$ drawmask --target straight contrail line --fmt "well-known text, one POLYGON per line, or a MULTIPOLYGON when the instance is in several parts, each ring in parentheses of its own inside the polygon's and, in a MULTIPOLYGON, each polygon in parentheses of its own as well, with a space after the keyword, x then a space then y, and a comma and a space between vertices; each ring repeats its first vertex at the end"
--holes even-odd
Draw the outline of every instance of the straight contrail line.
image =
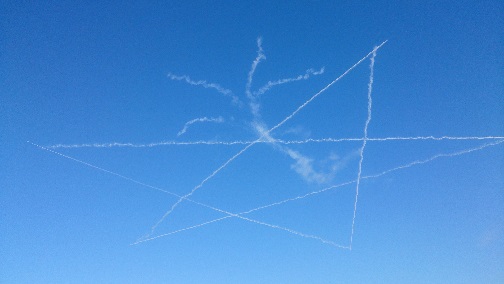
MULTIPOLYGON (((118 177, 149 188, 157 190, 176 197, 182 198, 185 200, 227 215, 229 216, 219 218, 205 223, 188 228, 176 231, 176 232, 180 232, 222 220, 232 217, 236 217, 240 219, 268 227, 285 231, 302 237, 315 239, 327 244, 342 248, 347 248, 330 241, 329 241, 317 236, 306 234, 287 228, 252 219, 235 214, 209 205, 186 198, 161 188, 150 185, 125 176, 103 168, 94 165, 64 154, 49 149, 29 141, 26 142, 41 149, 87 166, 92 168, 118 177)), ((161 237, 161 236, 144 239, 138 241, 132 244, 136 244, 161 237)), ((174 234, 175 232, 170 233, 174 234)), ((167 234, 162 235, 166 236, 167 234)))
MULTIPOLYGON (((453 157, 485 149, 485 148, 498 145, 504 143, 504 139, 496 142, 484 144, 478 147, 463 150, 451 153, 446 153, 438 154, 426 159, 413 161, 413 162, 389 169, 377 174, 362 176, 361 179, 374 179, 391 173, 400 170, 406 169, 418 165, 425 164, 440 158, 447 157, 453 157)), ((238 215, 243 215, 275 206, 302 199, 334 189, 349 185, 357 182, 357 179, 328 187, 323 189, 280 201, 235 214, 238 215)), ((150 238, 142 241, 153 240, 162 237, 167 236, 188 230, 193 229, 224 220, 234 216, 226 216, 219 218, 196 225, 150 238)), ((339 246, 343 248, 350 249, 352 248, 349 246, 339 246)))
MULTIPOLYGON (((121 148, 147 148, 163 146, 180 146, 203 145, 221 145, 225 146, 242 145, 250 144, 255 141, 249 140, 221 141, 204 140, 196 141, 177 141, 172 140, 168 141, 164 141, 148 143, 137 143, 121 142, 99 143, 71 144, 59 144, 44 146, 49 149, 64 148, 112 148, 116 147, 121 148)), ((449 140, 495 140, 504 139, 504 136, 441 136, 437 137, 433 136, 419 136, 415 137, 395 137, 373 138, 366 138, 368 142, 400 141, 419 140, 432 140, 436 141, 449 140)), ((321 138, 319 139, 311 138, 303 140, 290 140, 274 139, 273 141, 267 140, 258 141, 257 143, 299 144, 316 143, 331 143, 353 141, 363 141, 365 138, 321 138)))
POLYGON ((356 185, 356 190, 355 197, 353 214, 351 230, 350 239, 350 243, 349 247, 352 248, 353 239, 357 206, 359 193, 359 189, 361 178, 362 170, 362 166, 364 158, 364 151, 366 146, 368 133, 368 129, 372 116, 372 89, 374 78, 374 66, 376 54, 376 49, 375 49, 371 58, 370 59, 371 63, 370 64, 370 74, 368 86, 368 90, 367 97, 368 101, 367 108, 367 117, 364 128, 364 134, 361 148, 360 149, 360 158, 358 166, 358 171, 356 185))
MULTIPOLYGON (((370 52, 329 84, 314 95, 308 100, 300 106, 293 112, 288 116, 276 125, 267 131, 260 137, 256 140, 246 146, 236 154, 229 159, 189 192, 172 205, 170 209, 165 213, 159 221, 155 223, 151 230, 151 235, 158 225, 162 223, 167 216, 186 198, 189 197, 200 188, 209 180, 215 176, 219 172, 235 159, 246 151, 252 146, 261 140, 293 117, 306 106, 316 98, 330 87, 337 82, 367 58, 378 50, 382 46, 388 41, 385 41, 376 47, 370 52)), ((247 87, 250 91, 251 78, 253 72, 249 72, 249 80, 247 83, 247 87)), ((260 59, 255 60, 253 66, 253 70, 254 70, 256 66, 260 59)), ((260 49, 262 53, 261 42, 262 41, 258 40, 258 45, 260 49)))

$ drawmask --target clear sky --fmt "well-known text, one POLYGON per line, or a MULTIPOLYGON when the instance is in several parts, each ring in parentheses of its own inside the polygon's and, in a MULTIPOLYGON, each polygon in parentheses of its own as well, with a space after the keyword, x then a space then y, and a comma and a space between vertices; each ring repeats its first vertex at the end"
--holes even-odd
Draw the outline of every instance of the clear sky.
POLYGON ((66 1, 3 1, 0 5, 0 245, 0 283, 498 283, 504 279, 504 69, 503 48, 504 4, 500 1, 423 1, 420 5, 402 1, 366 1, 365 5, 348 1, 194 1, 130 2, 101 4, 66 1))

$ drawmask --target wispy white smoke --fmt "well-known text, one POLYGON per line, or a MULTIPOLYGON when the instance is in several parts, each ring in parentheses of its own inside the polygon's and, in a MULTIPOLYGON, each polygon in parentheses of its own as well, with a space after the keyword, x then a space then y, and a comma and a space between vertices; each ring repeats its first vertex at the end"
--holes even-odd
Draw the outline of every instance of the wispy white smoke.
POLYGON ((177 75, 170 73, 166 74, 171 80, 184 81, 189 84, 192 85, 197 86, 201 86, 205 88, 215 89, 218 92, 224 95, 231 97, 234 104, 240 105, 242 103, 241 102, 237 96, 235 96, 231 90, 222 87, 218 84, 214 83, 209 83, 205 80, 200 80, 196 81, 192 80, 189 76, 185 75, 177 75))
POLYGON ((185 123, 184 127, 178 132, 177 136, 180 136, 186 132, 189 126, 195 123, 202 122, 209 122, 220 123, 224 122, 224 119, 222 117, 214 118, 202 117, 204 118, 197 118, 189 121, 185 123))

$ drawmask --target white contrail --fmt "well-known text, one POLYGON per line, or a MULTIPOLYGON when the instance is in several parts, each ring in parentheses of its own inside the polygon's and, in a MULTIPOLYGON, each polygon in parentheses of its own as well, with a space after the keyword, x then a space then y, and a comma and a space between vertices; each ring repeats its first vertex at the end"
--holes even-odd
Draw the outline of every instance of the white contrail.
MULTIPOLYGON (((153 189, 181 198, 185 200, 193 203, 210 209, 227 215, 226 217, 222 217, 218 219, 195 226, 177 231, 178 232, 198 227, 222 220, 227 218, 234 217, 254 223, 281 230, 303 237, 315 239, 328 244, 338 247, 343 248, 347 248, 330 241, 329 241, 317 236, 305 234, 291 229, 259 221, 249 218, 244 217, 209 205, 186 198, 179 195, 155 186, 150 185, 125 176, 114 172, 94 165, 75 158, 49 149, 29 141, 26 142, 41 149, 87 166, 92 168, 115 176, 149 188, 153 189)), ((132 244, 137 244, 148 240, 152 240, 161 237, 157 235, 157 237, 145 239, 141 239, 132 244)), ((176 233, 172 232, 171 234, 176 233)), ((162 235, 166 236, 167 234, 162 235)))
POLYGON ((370 75, 368 85, 368 90, 367 97, 368 101, 367 108, 367 117, 364 128, 364 134, 361 148, 360 149, 360 158, 358 166, 358 171, 356 185, 356 189, 353 214, 349 247, 352 248, 353 239, 355 222, 357 206, 359 193, 359 189, 362 171, 362 166, 364 158, 364 152, 367 141, 368 131, 368 127, 370 123, 372 116, 372 89, 374 78, 374 66, 376 54, 376 49, 375 49, 371 58, 370 59, 370 75))
MULTIPOLYGON (((333 189, 348 185, 356 182, 356 180, 351 181, 328 187, 321 190, 315 191, 299 196, 251 209, 237 214, 229 213, 227 216, 212 220, 204 223, 151 238, 142 240, 135 243, 139 243, 145 241, 154 239, 199 227, 233 217, 240 217, 246 214, 282 204, 315 195, 333 189)), ((491 146, 495 146, 504 142, 504 140, 500 140, 492 143, 487 143, 475 148, 467 149, 452 153, 438 154, 427 159, 419 160, 384 171, 378 174, 364 176, 360 179, 370 179, 377 178, 395 171, 405 169, 413 166, 427 163, 442 157, 452 157, 477 151, 491 146)), ((92 168, 118 177, 149 188, 154 189, 177 197, 181 196, 160 188, 153 186, 105 169, 64 154, 52 150, 34 143, 27 141, 29 143, 39 148, 60 156, 82 164, 92 168)), ((213 210, 224 213, 226 211, 189 199, 185 199, 188 201, 213 210)), ((248 221, 253 220, 248 218, 240 218, 248 221)), ((345 246, 335 245, 342 248, 350 248, 345 246)), ((274 224, 268 227, 276 228, 274 224)), ((253 223, 259 222, 259 224, 264 222, 257 221, 253 223)), ((290 231, 281 229, 292 233, 293 230, 290 231)))
POLYGON ((316 71, 312 69, 308 69, 305 73, 304 75, 298 75, 297 77, 282 79, 275 81, 270 81, 265 85, 258 90, 258 91, 254 92, 254 96, 257 97, 263 94, 273 87, 274 86, 302 80, 306 80, 310 78, 310 75, 319 75, 324 73, 324 67, 323 67, 318 71, 316 71))
MULTIPOLYGON (((73 144, 59 144, 43 146, 50 149, 63 148, 115 148, 113 147, 146 148, 164 146, 180 146, 203 145, 221 145, 228 146, 249 144, 255 141, 249 140, 221 141, 204 140, 196 141, 164 141, 148 143, 113 142, 107 143, 95 143, 73 144)), ((432 136, 419 136, 415 137, 395 137, 373 138, 367 138, 367 142, 380 142, 402 140, 402 141, 415 140, 432 140, 436 141, 449 140, 495 140, 504 139, 504 136, 442 136, 438 137, 432 136)), ((289 140, 275 139, 272 141, 258 141, 257 143, 297 144, 318 143, 332 143, 352 141, 363 141, 365 138, 322 138, 318 139, 312 138, 302 140, 289 140)))
POLYGON ((197 86, 201 86, 205 88, 215 89, 218 92, 224 95, 231 97, 234 104, 241 104, 241 102, 237 96, 235 96, 231 90, 221 87, 219 84, 215 83, 209 83, 205 80, 200 80, 196 81, 192 80, 189 76, 185 75, 177 75, 170 73, 166 74, 171 80, 184 81, 189 84, 192 85, 197 86))
POLYGON ((185 123, 184 127, 178 132, 177 136, 180 136, 186 132, 189 126, 195 123, 200 122, 211 122, 220 123, 224 122, 224 120, 223 118, 219 116, 218 118, 214 118, 210 117, 211 118, 206 117, 193 119, 185 123))
MULTIPOLYGON (((171 208, 163 215, 159 221, 154 224, 151 229, 151 234, 164 220, 183 200, 189 197, 200 188, 209 180, 212 178, 234 160, 246 151, 255 144, 262 140, 273 131, 281 126, 293 117, 317 97, 342 78, 367 58, 376 52, 376 51, 388 41, 384 41, 347 70, 341 75, 325 87, 315 94, 308 100, 300 106, 293 112, 288 116, 276 125, 267 131, 260 137, 246 146, 236 154, 228 160, 207 177, 199 184, 190 191, 190 192, 183 196, 171 206, 171 208)), ((262 52, 261 41, 262 40, 258 39, 258 44, 259 48, 258 55, 252 66, 254 70, 261 57, 262 52)), ((249 80, 247 83, 247 88, 249 88, 252 79, 253 71, 249 72, 249 80)), ((247 91, 250 93, 250 90, 247 91)))
MULTIPOLYGON (((377 174, 372 175, 362 176, 361 179, 371 179, 378 178, 396 171, 406 169, 418 165, 425 164, 440 158, 447 157, 453 157, 485 149, 485 148, 498 145, 504 142, 504 140, 500 140, 492 143, 487 143, 480 146, 451 153, 446 153, 438 154, 423 160, 419 160, 390 169, 377 174)), ((275 206, 302 199, 322 193, 331 190, 355 183, 357 182, 357 179, 328 187, 323 189, 280 201, 238 213, 235 215, 243 215, 275 206)), ((168 233, 159 235, 143 241, 151 240, 196 228, 209 224, 233 217, 234 216, 226 216, 220 218, 214 219, 210 221, 189 227, 168 233)), ((350 249, 350 246, 346 247, 342 247, 350 249)))

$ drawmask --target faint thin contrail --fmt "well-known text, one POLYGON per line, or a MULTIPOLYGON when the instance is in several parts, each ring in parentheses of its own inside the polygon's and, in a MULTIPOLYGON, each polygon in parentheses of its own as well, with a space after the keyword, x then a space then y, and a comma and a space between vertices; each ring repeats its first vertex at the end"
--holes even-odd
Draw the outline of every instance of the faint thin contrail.
MULTIPOLYGON (((168 141, 164 141, 148 143, 113 142, 107 143, 95 143, 73 144, 59 144, 43 146, 49 149, 64 148, 112 148, 116 147, 139 148, 146 148, 164 146, 180 146, 203 145, 221 145, 225 146, 244 145, 251 143, 255 141, 249 140, 221 141, 204 140, 196 141, 179 141, 172 140, 168 141)), ((504 136, 442 136, 438 137, 432 136, 418 136, 416 137, 395 137, 373 138, 368 138, 365 140, 374 142, 395 141, 399 140, 403 141, 416 140, 432 140, 436 141, 449 140, 495 140, 504 139, 504 136)), ((322 138, 318 139, 310 138, 303 140, 290 140, 274 139, 274 141, 269 141, 265 140, 256 142, 259 143, 267 143, 288 144, 326 143, 332 143, 352 141, 363 141, 363 138, 322 138)))
MULTIPOLYGON (((151 230, 151 234, 164 220, 184 199, 189 197, 200 188, 209 180, 212 178, 234 160, 246 151, 255 144, 262 140, 273 131, 281 126, 293 117, 300 111, 316 98, 330 87, 341 79, 357 66, 374 53, 388 41, 384 41, 347 70, 341 75, 334 80, 325 87, 315 94, 308 100, 300 106, 293 112, 288 116, 276 125, 267 131, 260 137, 256 140, 247 145, 218 168, 211 174, 207 177, 199 184, 195 187, 188 193, 182 197, 172 205, 170 209, 163 215, 161 219, 152 226, 151 230)), ((255 61, 254 60, 253 68, 254 70, 261 57, 260 54, 262 54, 261 40, 259 38, 258 42, 259 50, 259 54, 255 61)), ((247 86, 250 87, 251 81, 251 77, 253 74, 252 69, 249 73, 249 81, 247 82, 247 86)))
POLYGON ((177 75, 170 73, 166 74, 171 80, 184 81, 189 84, 192 85, 197 86, 201 86, 205 88, 215 89, 218 92, 224 95, 228 96, 232 98, 233 103, 237 104, 241 103, 238 97, 234 95, 232 91, 228 89, 221 87, 219 84, 215 83, 209 83, 205 80, 200 80, 196 81, 192 80, 189 76, 185 75, 177 75))
POLYGON ((210 117, 211 118, 205 117, 193 119, 185 123, 183 128, 178 132, 177 136, 180 136, 186 132, 189 126, 195 123, 200 122, 211 122, 220 123, 224 122, 224 120, 223 118, 219 116, 218 118, 214 118, 210 117))
MULTIPOLYGON (((480 146, 451 153, 446 153, 438 154, 426 159, 416 161, 393 168, 389 169, 377 174, 372 175, 362 176, 361 179, 371 179, 378 178, 396 171, 406 169, 418 165, 425 164, 440 158, 447 157, 453 157, 485 149, 485 148, 498 145, 504 142, 504 140, 500 140, 492 143, 487 143, 480 146)), ((283 204, 293 201, 303 199, 312 196, 334 189, 355 183, 357 182, 357 179, 328 187, 323 189, 295 197, 286 199, 273 203, 238 213, 235 215, 242 215, 283 204)), ((162 237, 201 227, 209 224, 214 223, 233 217, 234 216, 227 216, 215 219, 182 229, 153 237, 142 241, 153 240, 162 237)), ((343 248, 351 249, 351 246, 339 246, 343 248)), ((134 244, 140 243, 139 241, 134 244)))
POLYGON ((362 166, 364 158, 364 151, 366 146, 368 133, 368 127, 370 123, 372 116, 372 89, 374 78, 374 66, 376 54, 376 49, 375 49, 371 58, 370 59, 370 75, 368 85, 368 90, 367 97, 368 101, 367 108, 367 117, 364 128, 364 134, 361 148, 360 149, 360 158, 358 166, 358 171, 356 185, 356 189, 352 222, 350 240, 350 246, 349 244, 350 250, 352 247, 353 239, 355 222, 357 206, 359 193, 359 189, 361 178, 362 170, 362 166))

